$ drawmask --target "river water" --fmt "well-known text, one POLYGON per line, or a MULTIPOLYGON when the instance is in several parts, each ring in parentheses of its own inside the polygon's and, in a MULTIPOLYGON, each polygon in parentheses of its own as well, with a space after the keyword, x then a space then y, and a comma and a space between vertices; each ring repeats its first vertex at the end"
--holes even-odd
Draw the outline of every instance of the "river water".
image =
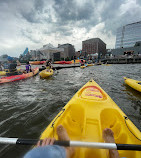
MULTIPOLYGON (((33 77, 26 80, 0 85, 0 136, 5 137, 35 138, 39 138, 40 134, 46 127, 59 111, 71 98, 89 79, 93 78, 111 97, 124 112, 141 131, 141 93, 138 92, 125 85, 123 78, 124 76, 132 78, 137 80, 141 80, 141 64, 129 64, 127 65, 119 65, 103 66, 105 65, 89 67, 84 69, 77 68, 63 69, 56 71, 52 77, 46 80, 40 79, 39 75, 33 77)), ((10 157, 18 158, 23 156, 31 147, 27 146, 4 145, 0 145, 0 158, 12 158, 10 157)))

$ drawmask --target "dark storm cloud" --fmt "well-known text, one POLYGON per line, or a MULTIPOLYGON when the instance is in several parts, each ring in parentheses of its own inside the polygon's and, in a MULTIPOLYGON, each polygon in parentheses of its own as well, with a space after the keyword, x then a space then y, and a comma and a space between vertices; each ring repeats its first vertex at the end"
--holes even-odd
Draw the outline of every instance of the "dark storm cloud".
POLYGON ((32 7, 30 9, 26 8, 28 9, 24 8, 24 9, 20 11, 21 16, 26 20, 31 23, 40 23, 41 22, 41 18, 43 18, 39 16, 43 13, 44 3, 44 1, 42 0, 34 0, 33 3, 32 7))
POLYGON ((55 5, 54 3, 53 7, 56 12, 56 15, 61 22, 70 21, 74 21, 79 20, 77 21, 83 20, 87 20, 92 16, 93 12, 93 5, 92 7, 91 3, 86 2, 81 6, 78 5, 75 0, 70 0, 72 1, 66 0, 55 0, 55 5))
POLYGON ((35 0, 34 3, 34 7, 36 11, 42 12, 44 7, 44 5, 45 5, 43 0, 35 0))
POLYGON ((114 1, 112 0, 108 0, 108 2, 104 7, 101 12, 101 19, 102 17, 101 21, 105 22, 105 27, 106 31, 107 31, 111 30, 115 35, 116 29, 116 27, 119 27, 121 23, 121 21, 119 21, 118 15, 120 14, 119 9, 123 1, 123 0, 114 1))
POLYGON ((141 4, 141 0, 137 0, 137 2, 140 6, 141 4))
POLYGON ((86 2, 79 4, 74 0, 68 1, 70 0, 54 0, 55 4, 54 2, 53 9, 54 9, 57 21, 56 24, 57 31, 62 31, 63 34, 63 31, 65 35, 71 35, 71 31, 70 33, 69 29, 73 29, 76 25, 76 27, 85 28, 88 30, 92 27, 96 25, 98 22, 98 18, 95 13, 96 12, 95 8, 93 4, 95 4, 96 3, 86 2), (65 26, 69 25, 68 31, 67 32, 65 31, 67 30, 60 27, 65 25, 65 26))

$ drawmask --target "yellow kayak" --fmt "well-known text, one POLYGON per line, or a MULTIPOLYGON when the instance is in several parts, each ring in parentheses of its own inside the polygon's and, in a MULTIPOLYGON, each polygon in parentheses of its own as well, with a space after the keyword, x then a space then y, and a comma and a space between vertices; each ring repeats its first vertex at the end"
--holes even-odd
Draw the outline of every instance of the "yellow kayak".
POLYGON ((141 81, 134 80, 129 78, 124 77, 124 80, 127 85, 140 92, 141 92, 141 81))
POLYGON ((87 66, 94 66, 94 64, 87 64, 87 66))
POLYGON ((46 69, 42 71, 38 74, 43 78, 46 78, 53 75, 53 69, 46 69))
MULTIPOLYGON (((6 71, 0 71, 0 76, 6 76, 6 71)), ((17 69, 17 71, 20 71, 22 69, 17 69)))
POLYGON ((0 76, 6 76, 6 72, 4 71, 0 71, 0 76))
POLYGON ((87 66, 80 66, 81 69, 83 69, 87 66))
MULTIPOLYGON (((108 95, 95 81, 91 80, 82 87, 64 107, 54 119, 48 126, 41 135, 41 139, 49 137, 55 137, 57 140, 56 127, 61 124, 65 127, 68 133, 71 140, 91 142, 102 142, 104 141, 102 137, 102 131, 106 128, 111 128, 114 133, 116 143, 127 144, 141 144, 141 142, 137 138, 141 139, 141 133, 137 128, 128 118, 108 95)), ((76 158, 94 158, 92 157, 101 158, 109 158, 107 154, 108 154, 108 150, 104 149, 81 148, 76 148, 76 152, 74 156, 76 158)), ((129 151, 123 150, 119 151, 120 157, 129 158, 139 158, 141 153, 140 151, 129 151)))

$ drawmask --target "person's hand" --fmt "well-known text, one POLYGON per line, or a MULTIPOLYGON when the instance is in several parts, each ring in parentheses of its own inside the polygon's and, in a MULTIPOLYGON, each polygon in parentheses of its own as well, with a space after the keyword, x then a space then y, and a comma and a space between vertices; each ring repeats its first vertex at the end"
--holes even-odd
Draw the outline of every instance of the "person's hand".
POLYGON ((44 147, 42 146, 53 145, 54 144, 55 138, 46 138, 41 141, 38 141, 37 146, 37 147, 41 146, 44 147))

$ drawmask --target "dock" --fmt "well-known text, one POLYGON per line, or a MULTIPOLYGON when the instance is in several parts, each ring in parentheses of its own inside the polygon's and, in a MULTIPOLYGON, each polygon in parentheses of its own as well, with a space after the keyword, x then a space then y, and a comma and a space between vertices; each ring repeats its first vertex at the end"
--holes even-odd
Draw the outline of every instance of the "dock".
POLYGON ((109 64, 137 64, 141 63, 141 56, 139 57, 125 57, 127 58, 123 57, 125 58, 121 57, 117 57, 113 58, 102 59, 101 61, 105 63, 107 62, 109 64))
MULTIPOLYGON (((52 64, 53 66, 53 70, 57 70, 67 68, 75 68, 80 67, 80 64, 79 64, 71 65, 73 64, 69 65, 65 65, 67 64, 62 65, 56 64, 52 64)), ((41 68, 39 68, 39 71, 41 71, 47 68, 44 66, 41 68)))

